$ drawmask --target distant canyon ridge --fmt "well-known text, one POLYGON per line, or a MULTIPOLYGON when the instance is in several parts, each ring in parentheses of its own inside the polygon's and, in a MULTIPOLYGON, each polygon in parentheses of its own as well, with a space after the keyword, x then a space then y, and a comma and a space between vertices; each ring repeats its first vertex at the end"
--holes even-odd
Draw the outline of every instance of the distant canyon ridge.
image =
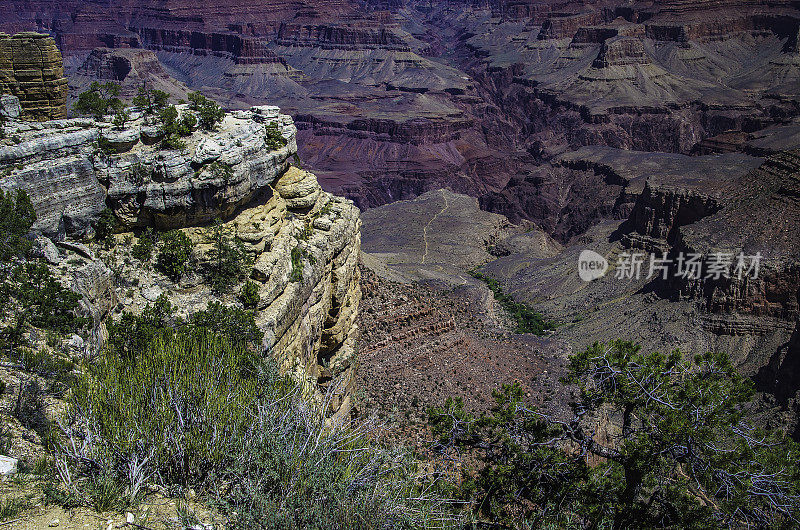
POLYGON ((530 219, 563 243, 605 218, 626 218, 636 198, 626 179, 606 170, 587 146, 691 155, 734 151, 758 157, 792 147, 800 90, 799 9, 792 1, 755 1, 579 2, 519 0, 460 2, 313 0, 273 2, 98 1, 2 0, 5 15, 0 30, 9 33, 33 30, 52 34, 63 53, 72 94, 93 79, 119 80, 131 95, 142 82, 179 96, 189 89, 200 89, 232 108, 247 108, 255 104, 276 104, 296 118, 300 156, 328 190, 350 196, 362 208, 378 206, 443 187, 477 197, 484 209, 504 214, 514 221, 530 219))

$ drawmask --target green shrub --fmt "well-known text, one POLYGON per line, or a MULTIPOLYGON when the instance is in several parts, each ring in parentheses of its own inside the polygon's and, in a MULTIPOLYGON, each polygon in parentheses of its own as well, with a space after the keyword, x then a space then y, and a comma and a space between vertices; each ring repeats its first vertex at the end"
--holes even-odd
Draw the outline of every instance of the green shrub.
POLYGON ((186 325, 192 327, 208 329, 220 336, 224 336, 232 343, 243 346, 254 351, 260 349, 263 333, 256 325, 253 311, 245 310, 231 306, 226 306, 218 302, 210 302, 205 310, 198 311, 191 315, 186 325))
POLYGON ((290 274, 290 281, 295 282, 302 280, 304 265, 303 261, 304 255, 303 249, 297 246, 292 249, 290 257, 291 258, 292 270, 290 274))
POLYGON ((164 136, 160 144, 162 149, 177 150, 181 150, 186 147, 186 143, 182 140, 176 135, 172 134, 169 134, 164 136))
MULTIPOLYGON (((256 354, 245 348, 232 346, 226 338, 199 328, 175 330, 159 329, 140 353, 130 357, 105 355, 89 368, 89 373, 74 389, 68 403, 74 418, 85 419, 98 444, 93 450, 105 474, 112 476, 132 490, 137 492, 143 479, 157 473, 164 482, 185 486, 204 487, 209 479, 220 474, 230 462, 233 441, 250 419, 266 375, 254 370, 256 354), (137 457, 140 464, 147 463, 140 475, 129 477, 127 471, 137 457)), ((80 466, 80 460, 72 460, 70 464, 80 466)))
POLYGON ((159 118, 162 123, 162 125, 165 129, 169 127, 174 125, 178 119, 179 115, 178 111, 174 105, 169 105, 160 110, 159 114, 159 118))
POLYGON ((111 141, 101 134, 97 137, 97 147, 103 155, 110 156, 118 153, 118 150, 111 141))
POLYGON ((33 504, 29 498, 25 497, 21 498, 6 498, 0 499, 0 521, 6 521, 16 517, 23 511, 33 507, 33 504))
POLYGON ((245 278, 247 275, 250 264, 250 257, 244 249, 243 242, 230 231, 220 220, 216 220, 205 232, 205 237, 211 244, 211 248, 207 256, 207 262, 205 270, 205 277, 215 291, 222 292, 245 278))
POLYGON ((171 230, 161 236, 160 248, 157 257, 157 265, 159 269, 173 281, 177 281, 186 271, 190 265, 193 255, 194 246, 190 238, 183 232, 179 230, 171 230))
POLYGON ((462 518, 456 514, 453 504, 438 493, 435 483, 418 471, 419 464, 404 449, 388 450, 377 445, 370 438, 376 434, 370 424, 354 423, 326 424, 322 417, 306 407, 296 391, 287 398, 273 387, 268 389, 253 419, 233 446, 232 453, 235 457, 224 478, 231 486, 218 495, 220 511, 227 515, 232 528, 278 528, 361 529, 462 528, 462 518))
POLYGON ((46 450, 51 451, 54 447, 55 424, 46 416, 45 409, 44 393, 39 384, 34 378, 28 381, 20 381, 19 391, 12 410, 13 414, 25 428, 36 432, 46 450))
MULTIPOLYGON (((6 328, 5 332, 6 336, 17 336, 27 323, 44 330, 49 330, 62 334, 74 333, 85 326, 89 322, 86 318, 78 316, 76 312, 81 296, 62 286, 60 282, 54 278, 46 265, 37 263, 25 263, 14 267, 3 285, 3 297, 8 308, 9 300, 13 298, 17 305, 14 312, 16 323, 6 328)), ((11 343, 16 343, 12 337, 11 343)))
POLYGON ((140 234, 136 244, 132 247, 131 252, 133 257, 141 262, 148 262, 152 256, 152 252, 156 242, 156 236, 152 229, 148 227, 148 229, 140 234))
POLYGON ((210 171, 214 178, 222 180, 223 184, 227 186, 228 185, 233 174, 232 168, 229 164, 218 161, 215 161, 208 165, 209 172, 210 171))
POLYGON ((198 112, 200 127, 205 130, 214 130, 219 123, 223 120, 225 113, 223 109, 215 102, 207 98, 198 92, 193 92, 188 95, 192 110, 198 112))
POLYGON ((299 155, 296 153, 294 153, 293 158, 293 165, 299 169, 303 169, 303 166, 300 159, 299 155))
POLYGON ((131 177, 130 179, 132 183, 138 186, 142 185, 150 176, 151 173, 146 165, 140 162, 137 162, 131 166, 131 177))
POLYGON ((290 275, 290 281, 295 282, 301 281, 303 277, 304 265, 306 260, 313 264, 317 261, 316 260, 313 255, 298 245, 293 248, 290 255, 292 269, 290 275))
POLYGON ((259 286, 256 282, 251 281, 247 281, 242 288, 239 298, 245 308, 253 309, 257 307, 260 301, 259 286))
POLYGON ((111 111, 115 112, 121 110, 123 107, 122 101, 118 98, 120 88, 118 84, 111 82, 102 83, 92 82, 89 89, 79 94, 77 102, 73 106, 74 110, 82 115, 89 115, 93 116, 97 119, 101 119, 111 111))
POLYGON ((21 364, 26 371, 40 375, 47 378, 64 381, 67 377, 75 368, 75 364, 71 359, 57 355, 44 348, 37 350, 33 350, 22 347, 12 349, 9 357, 13 360, 21 364))
POLYGON ((95 225, 95 235, 97 240, 107 246, 112 241, 112 237, 116 226, 116 218, 112 210, 106 207, 101 213, 95 225))
POLYGON ((275 150, 282 148, 287 144, 287 141, 282 134, 276 122, 271 122, 265 125, 265 142, 268 149, 275 150))
POLYGON ((226 338, 205 328, 160 330, 141 353, 131 360, 108 354, 94 363, 69 397, 64 433, 68 440, 55 457, 70 495, 51 488, 49 496, 70 502, 98 495, 86 489, 91 477, 103 477, 105 506, 114 507, 115 500, 135 501, 143 484, 156 478, 164 485, 199 489, 227 519, 230 528, 411 528, 456 526, 458 518, 452 515, 448 502, 434 494, 408 453, 381 449, 372 440, 373 431, 369 424, 326 423, 323 411, 317 412, 293 383, 278 374, 275 364, 247 348, 232 345, 226 338))
POLYGON ((488 525, 527 527, 616 528, 789 528, 800 516, 800 470, 796 467, 800 447, 784 434, 752 425, 747 418, 754 392, 752 382, 738 374, 725 354, 707 353, 687 362, 679 350, 670 354, 642 353, 637 345, 623 340, 597 344, 570 357, 565 382, 578 390, 569 418, 561 411, 555 416, 525 406, 522 384, 505 385, 494 396, 497 403, 490 414, 477 417, 466 412, 460 400, 448 400, 444 408, 430 409, 432 427, 444 452, 459 446, 473 449, 481 462, 476 480, 464 482, 463 496, 473 499, 476 515, 488 525), (619 433, 608 437, 597 429, 597 421, 604 417, 616 418, 619 433), (596 465, 587 466, 587 456, 595 457, 596 465))
POLYGON ((313 234, 313 224, 311 220, 307 219, 303 227, 295 237, 300 241, 308 241, 313 234))
POLYGON ((130 114, 123 109, 119 109, 116 114, 112 121, 113 125, 118 129, 124 129, 127 122, 130 121, 130 114))
POLYGON ((198 328, 207 329, 235 344, 241 344, 254 351, 260 347, 263 334, 256 325, 253 312, 234 307, 225 306, 218 302, 210 302, 205 309, 195 312, 186 321, 175 317, 173 308, 166 295, 162 294, 153 305, 148 304, 139 316, 125 311, 118 320, 108 322, 109 338, 108 349, 109 353, 126 358, 133 358, 145 349, 155 336, 166 329, 176 329, 188 330, 198 328))
POLYGON ((544 335, 546 331, 555 329, 556 324, 551 321, 546 320, 542 315, 529 306, 523 303, 516 302, 511 296, 504 293, 499 283, 496 279, 488 277, 472 270, 471 275, 476 278, 485 282, 493 293, 495 298, 510 317, 516 322, 516 333, 531 333, 537 335, 544 335))
POLYGON ((166 107, 170 95, 165 92, 160 90, 149 90, 144 86, 139 88, 138 93, 133 99, 133 104, 138 107, 144 110, 145 113, 151 115, 155 114, 165 107, 166 107))
POLYGON ((108 353, 126 359, 135 359, 137 355, 144 351, 157 333, 167 328, 174 327, 176 323, 173 309, 166 295, 162 293, 153 305, 147 304, 139 316, 125 311, 118 320, 109 320, 107 326, 109 335, 108 342, 108 353))
POLYGON ((194 114, 190 112, 186 112, 182 117, 179 124, 178 131, 179 136, 187 136, 191 135, 193 131, 197 128, 198 124, 197 118, 194 114))
POLYGON ((179 119, 179 115, 175 106, 169 105, 160 110, 159 117, 162 123, 162 131, 163 137, 161 143, 161 147, 167 149, 184 149, 185 143, 179 138, 190 136, 196 125, 197 118, 189 112, 179 119))
POLYGON ((36 215, 30 199, 24 190, 19 189, 15 191, 6 191, 0 190, 0 261, 7 262, 13 258, 23 256, 31 249, 31 241, 26 237, 36 219, 36 215))

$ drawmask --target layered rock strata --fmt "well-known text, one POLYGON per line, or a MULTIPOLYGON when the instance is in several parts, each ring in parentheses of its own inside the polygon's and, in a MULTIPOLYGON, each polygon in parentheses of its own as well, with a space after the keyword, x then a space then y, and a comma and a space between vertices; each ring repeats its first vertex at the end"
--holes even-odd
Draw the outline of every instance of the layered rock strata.
MULTIPOLYGON (((161 148, 161 131, 134 109, 129 109, 132 119, 123 127, 92 119, 69 119, 35 123, 10 120, 5 125, 10 138, 0 145, 0 188, 24 188, 30 196, 38 218, 33 230, 44 235, 37 240, 37 252, 51 263, 63 262, 46 235, 71 252, 80 252, 91 263, 74 273, 73 288, 84 297, 84 310, 93 318, 92 348, 99 349, 105 339, 105 321, 112 309, 138 311, 164 293, 184 315, 204 307, 210 300, 237 304, 234 293, 213 293, 194 270, 180 285, 128 259, 120 262, 119 280, 130 285, 114 289, 110 270, 86 247, 70 242, 68 238, 90 236, 102 210, 111 208, 122 231, 144 228, 182 229, 195 241, 199 267, 203 267, 210 248, 203 225, 218 218, 241 240, 253 264, 251 278, 259 289, 260 301, 256 311, 256 323, 264 333, 263 352, 274 356, 283 372, 288 373, 335 418, 347 417, 352 404, 354 360, 358 330, 355 320, 360 299, 358 261, 360 242, 360 211, 351 202, 322 191, 314 175, 289 165, 296 152, 295 127, 290 117, 280 113, 277 107, 262 106, 227 114, 215 131, 196 131, 184 139, 184 148, 169 150, 161 148), (266 125, 276 125, 287 143, 280 148, 268 147, 266 125)), ((186 105, 177 107, 180 115, 191 112, 186 105)), ((117 248, 126 238, 117 236, 117 248)))
POLYGON ((26 32, 13 35, 0 34, 0 94, 10 94, 19 98, 22 110, 22 119, 48 120, 66 117, 67 82, 64 73, 61 54, 52 37, 34 32, 26 32))
POLYGON ((120 90, 120 97, 125 100, 131 100, 143 86, 164 91, 178 100, 187 98, 189 90, 184 84, 172 78, 164 68, 153 51, 139 48, 110 48, 103 47, 95 49, 84 58, 80 55, 67 58, 66 68, 69 73, 69 92, 73 97, 85 90, 94 81, 118 83, 120 90))

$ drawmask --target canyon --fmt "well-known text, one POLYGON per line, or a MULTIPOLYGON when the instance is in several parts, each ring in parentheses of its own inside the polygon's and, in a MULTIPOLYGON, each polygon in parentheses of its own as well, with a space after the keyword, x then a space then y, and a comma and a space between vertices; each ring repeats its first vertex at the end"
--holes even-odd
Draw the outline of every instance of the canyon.
MULTIPOLYGON (((96 79, 118 81, 126 98, 144 83, 182 99, 189 90, 200 90, 235 112, 274 103, 293 118, 298 155, 326 191, 346 196, 364 211, 364 262, 386 280, 486 290, 466 273, 476 267, 501 281, 508 292, 561 323, 553 336, 564 352, 621 334, 658 349, 726 350, 777 407, 794 411, 798 382, 792 371, 798 359, 798 261, 796 148, 800 147, 800 12, 796 2, 719 0, 650 2, 511 0, 424 2, 420 0, 300 0, 290 3, 235 1, 224 6, 180 1, 83 3, 72 0, 0 0, 12 15, 0 22, 0 32, 40 31, 51 35, 62 52, 72 94, 96 79), (762 253, 765 265, 757 281, 667 279, 619 283, 611 275, 586 285, 574 274, 579 253, 589 247, 613 262, 627 252, 667 254, 762 253)), ((159 209, 139 204, 135 188, 111 187, 108 197, 141 226, 158 221, 159 209)), ((181 215, 205 220, 203 212, 181 205, 181 215)), ((249 198, 233 193, 229 208, 249 198)))
POLYGON ((612 2, 443 2, 434 7, 422 2, 298 1, 290 4, 237 2, 220 9, 204 3, 191 7, 177 0, 160 4, 15 1, 0 31, 38 30, 52 34, 65 56, 65 65, 75 92, 92 79, 119 80, 129 93, 144 82, 180 97, 188 88, 201 89, 231 108, 247 108, 256 104, 277 104, 296 119, 300 158, 316 172, 324 189, 349 196, 361 208, 374 207, 443 187, 480 198, 483 208, 539 223, 563 242, 610 214, 608 203, 578 210, 573 203, 587 202, 582 194, 606 194, 608 185, 591 172, 565 168, 559 158, 589 145, 639 151, 691 154, 732 151, 763 155, 751 141, 769 127, 790 127, 797 114, 799 13, 793 2, 630 2, 622 5, 612 2))

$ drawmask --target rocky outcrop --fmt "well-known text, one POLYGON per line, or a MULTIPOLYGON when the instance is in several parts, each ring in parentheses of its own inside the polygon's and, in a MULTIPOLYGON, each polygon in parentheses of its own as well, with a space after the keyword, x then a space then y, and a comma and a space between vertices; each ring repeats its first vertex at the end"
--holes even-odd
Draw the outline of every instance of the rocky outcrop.
MULTIPOLYGON (((122 129, 94 119, 58 120, 40 123, 9 121, 9 133, 22 141, 0 147, 0 187, 25 189, 30 195, 38 216, 35 230, 55 238, 90 235, 98 215, 108 206, 114 211, 121 231, 147 227, 182 229, 195 241, 199 267, 203 267, 210 248, 202 225, 218 217, 241 240, 253 264, 251 278, 258 287, 260 301, 256 309, 256 323, 264 333, 263 352, 275 356, 282 371, 289 374, 336 419, 350 414, 358 327, 355 322, 360 299, 358 263, 360 244, 360 211, 349 201, 323 192, 313 174, 288 165, 296 150, 294 122, 275 107, 262 106, 227 114, 215 131, 196 131, 184 139, 184 149, 165 150, 149 140, 160 134, 131 108, 132 120, 122 129), (265 126, 276 124, 287 142, 282 148, 267 147, 265 126)), ((93 324, 87 351, 98 351, 108 338, 105 323, 114 309, 138 312, 164 294, 184 317, 214 301, 237 304, 235 293, 214 293, 193 270, 190 279, 179 285, 117 253, 126 237, 118 236, 115 251, 62 240, 57 244, 74 257, 66 260, 65 282, 81 295, 81 308, 93 324)), ((65 261, 47 237, 37 238, 36 253, 56 265, 65 261)), ((178 106, 180 114, 191 112, 186 105, 178 106)))
POLYGON ((718 211, 721 207, 719 198, 699 190, 675 188, 654 188, 651 183, 647 182, 643 191, 639 196, 628 219, 631 232, 624 235, 630 247, 653 251, 669 248, 669 244, 674 243, 680 227, 693 223, 718 211))
POLYGON ((355 359, 358 331, 355 321, 361 296, 359 284, 360 221, 358 209, 349 201, 322 192, 312 174, 291 168, 276 183, 275 203, 282 202, 287 213, 282 223, 274 224, 275 235, 256 259, 253 276, 261 285, 261 303, 256 321, 265 332, 265 348, 275 354, 282 369, 291 374, 321 399, 322 393, 330 391, 331 411, 340 416, 348 414, 352 406, 355 359))
POLYGON ((163 29, 144 27, 142 28, 131 28, 139 34, 143 45, 151 49, 176 53, 188 53, 201 56, 210 55, 233 60, 237 64, 262 64, 277 63, 286 64, 283 60, 271 52, 263 40, 238 34, 233 32, 217 32, 187 31, 168 28, 163 29))
POLYGON ((545 20, 542 25, 538 37, 540 40, 553 39, 572 38, 576 33, 580 27, 595 25, 604 21, 603 13, 599 11, 589 12, 563 16, 553 16, 545 20))
POLYGON ((67 80, 64 76, 61 54, 53 39, 47 35, 31 32, 25 32, 10 36, 0 33, 0 94, 10 94, 19 98, 22 109, 22 119, 49 120, 66 117, 67 80))
POLYGON ((614 37, 603 42, 601 50, 597 57, 593 63, 593 67, 598 68, 603 68, 615 66, 622 66, 647 64, 650 62, 645 53, 643 44, 640 39, 629 37, 614 37))
POLYGON ((798 200, 800 193, 800 151, 788 151, 771 156, 759 168, 732 183, 719 212, 681 229, 675 247, 675 251, 694 252, 702 255, 706 265, 716 253, 760 255, 758 274, 729 278, 676 279, 671 288, 676 292, 702 301, 710 312, 725 314, 741 314, 778 319, 794 324, 800 317, 800 259, 796 253, 800 239, 798 200))
POLYGON ((129 100, 136 95, 141 87, 161 90, 171 95, 177 100, 186 99, 189 89, 182 83, 172 78, 166 71, 153 51, 139 48, 103 48, 95 48, 82 62, 71 59, 65 67, 69 78, 70 94, 74 96, 83 91, 94 81, 118 83, 120 90, 120 97, 129 100))
MULTIPOLYGON (((164 228, 201 224, 219 217, 227 217, 267 188, 281 174, 288 168, 290 158, 296 151, 295 128, 290 117, 279 114, 277 107, 255 107, 248 111, 237 111, 225 117, 217 131, 196 133, 186 141, 190 153, 159 149, 158 133, 136 119, 123 130, 105 129, 104 135, 122 154, 97 160, 97 177, 108 189, 109 204, 125 225, 130 227, 153 226, 164 228), (287 141, 286 146, 273 150, 267 148, 265 126, 269 123, 276 123, 287 141)), ((179 106, 181 113, 189 112, 187 106, 179 106)))
POLYGON ((98 180, 95 165, 96 142, 100 131, 91 119, 73 119, 38 123, 14 121, 8 121, 5 126, 6 133, 13 140, 0 145, 0 185, 3 189, 22 188, 28 192, 37 214, 37 220, 33 227, 36 232, 60 238, 65 234, 76 235, 85 235, 91 232, 93 223, 105 207, 106 191, 98 180))
MULTIPOLYGON (((0 186, 7 188, 21 187, 29 192, 38 216, 34 229, 49 236, 64 235, 77 236, 90 234, 93 224, 106 205, 112 209, 123 225, 129 228, 149 226, 168 228, 201 224, 219 217, 228 217, 270 186, 289 166, 289 159, 296 152, 295 129, 290 117, 280 114, 277 107, 261 106, 227 115, 218 129, 212 132, 197 131, 186 140, 186 150, 165 150, 160 148, 160 129, 156 126, 146 125, 141 113, 132 113, 133 119, 123 128, 89 119, 58 120, 37 124, 14 121, 7 124, 5 131, 19 142, 0 146, 0 170, 3 176, 0 186), (267 149, 265 141, 267 123, 277 123, 286 140, 286 145, 278 149, 267 149), (98 141, 105 145, 105 151, 99 147, 98 141)), ((179 106, 181 113, 189 112, 188 106, 179 106)))
MULTIPOLYGON (((358 266, 361 221, 358 209, 348 200, 322 192, 313 174, 292 167, 276 178, 273 192, 269 191, 224 223, 242 241, 253 262, 251 278, 258 287, 260 301, 256 309, 256 323, 264 333, 263 350, 274 356, 283 372, 288 373, 312 396, 321 403, 326 393, 330 412, 335 417, 346 417, 352 405, 358 327, 355 321, 361 297, 358 266)), ((202 285, 188 292, 169 282, 157 282, 159 293, 165 293, 178 308, 202 307, 221 296, 202 285)), ((202 228, 189 228, 185 231, 198 243, 198 253, 202 260, 209 247, 202 228)))
POLYGON ((315 45, 355 49, 372 48, 376 47, 398 51, 410 51, 408 44, 390 27, 384 25, 352 26, 348 25, 304 24, 306 25, 284 23, 280 26, 277 36, 277 43, 283 46, 302 45, 306 46, 315 45))

